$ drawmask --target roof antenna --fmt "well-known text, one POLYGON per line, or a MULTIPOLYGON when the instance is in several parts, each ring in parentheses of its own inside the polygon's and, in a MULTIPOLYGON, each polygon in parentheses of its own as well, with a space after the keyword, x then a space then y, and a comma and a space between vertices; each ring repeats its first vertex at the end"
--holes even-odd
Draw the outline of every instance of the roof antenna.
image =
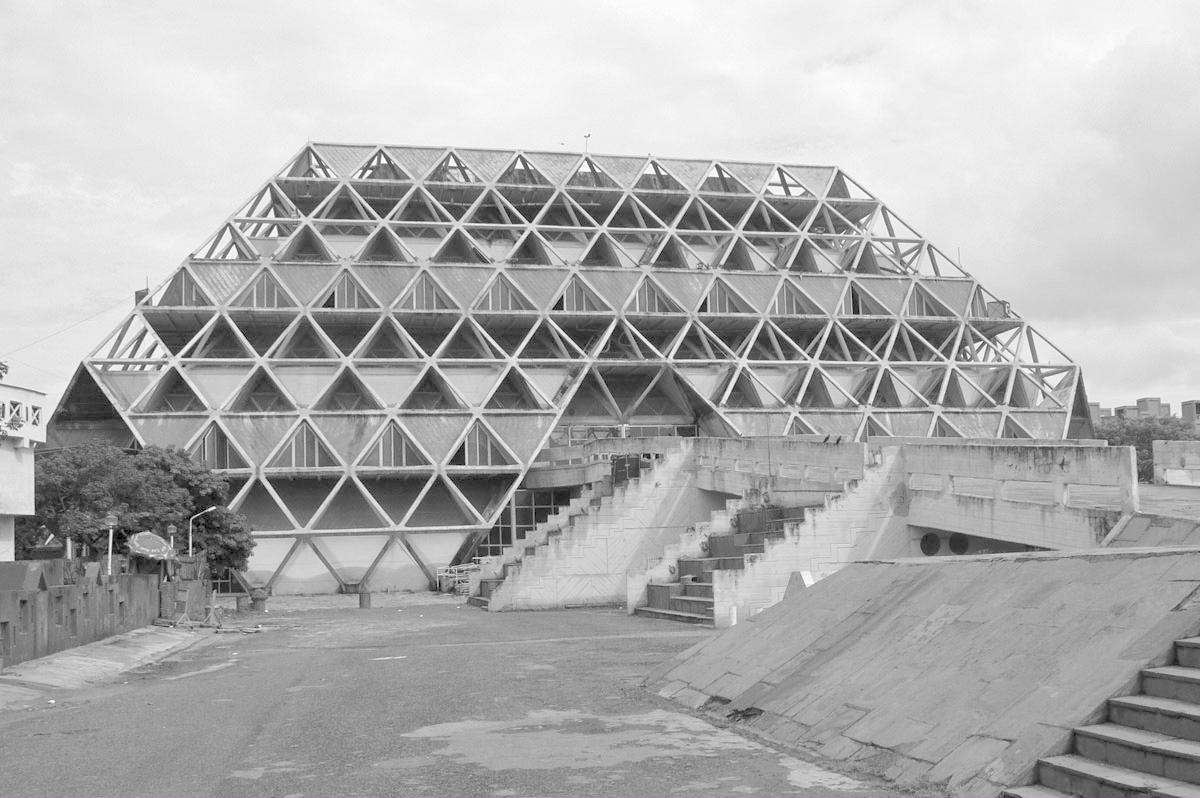
POLYGON ((589 140, 592 134, 589 133, 584 134, 585 154, 589 154, 589 140))

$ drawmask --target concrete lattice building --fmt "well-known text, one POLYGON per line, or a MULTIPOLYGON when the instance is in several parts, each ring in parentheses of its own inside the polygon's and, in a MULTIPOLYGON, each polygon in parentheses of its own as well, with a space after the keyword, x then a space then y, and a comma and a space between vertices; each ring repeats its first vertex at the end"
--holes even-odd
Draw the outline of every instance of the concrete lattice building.
POLYGON ((499 549, 570 493, 526 490, 521 482, 543 449, 598 437, 783 435, 1062 438, 1091 434, 1079 367, 846 174, 835 167, 491 150, 310 144, 255 193, 94 351, 74 376, 51 425, 52 443, 59 446, 98 436, 125 446, 174 445, 229 475, 237 491, 232 506, 249 516, 259 538, 248 576, 279 591, 335 589, 368 580, 374 588, 424 588, 437 566, 499 549))

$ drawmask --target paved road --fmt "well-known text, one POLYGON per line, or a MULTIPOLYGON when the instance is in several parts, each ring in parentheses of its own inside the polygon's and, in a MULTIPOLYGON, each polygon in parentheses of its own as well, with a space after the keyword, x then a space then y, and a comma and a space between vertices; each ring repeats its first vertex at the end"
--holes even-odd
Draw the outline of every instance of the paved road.
POLYGON ((117 684, 56 695, 56 704, 0 714, 0 795, 194 796, 606 796, 659 795, 880 796, 889 791, 820 768, 701 719, 644 691, 638 683, 650 666, 714 633, 607 610, 490 614, 432 595, 372 609, 300 609, 253 617, 265 625, 261 634, 217 635, 164 662, 130 674, 117 684))

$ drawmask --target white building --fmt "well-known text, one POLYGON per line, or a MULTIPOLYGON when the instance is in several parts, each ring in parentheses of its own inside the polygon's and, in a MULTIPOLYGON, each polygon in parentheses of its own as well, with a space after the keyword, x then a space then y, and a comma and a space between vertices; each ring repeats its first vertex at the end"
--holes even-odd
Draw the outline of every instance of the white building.
POLYGON ((34 449, 38 443, 45 443, 45 394, 29 389, 0 383, 0 561, 15 560, 14 524, 16 516, 34 514, 34 449))

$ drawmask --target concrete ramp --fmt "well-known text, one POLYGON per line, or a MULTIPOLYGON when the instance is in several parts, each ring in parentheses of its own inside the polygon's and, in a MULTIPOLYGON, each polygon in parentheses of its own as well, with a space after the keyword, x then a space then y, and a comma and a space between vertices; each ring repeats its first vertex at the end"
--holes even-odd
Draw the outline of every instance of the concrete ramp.
POLYGON ((1054 552, 854 563, 810 587, 789 592, 783 601, 660 666, 646 681, 659 694, 696 708, 704 705, 774 740, 916 788, 944 787, 956 795, 996 795, 1006 786, 1029 783, 1038 757, 1067 751, 1072 727, 1102 719, 1108 697, 1136 692, 1140 668, 1169 663, 1174 641, 1200 631, 1200 549, 1125 549, 1074 553, 1054 552))

